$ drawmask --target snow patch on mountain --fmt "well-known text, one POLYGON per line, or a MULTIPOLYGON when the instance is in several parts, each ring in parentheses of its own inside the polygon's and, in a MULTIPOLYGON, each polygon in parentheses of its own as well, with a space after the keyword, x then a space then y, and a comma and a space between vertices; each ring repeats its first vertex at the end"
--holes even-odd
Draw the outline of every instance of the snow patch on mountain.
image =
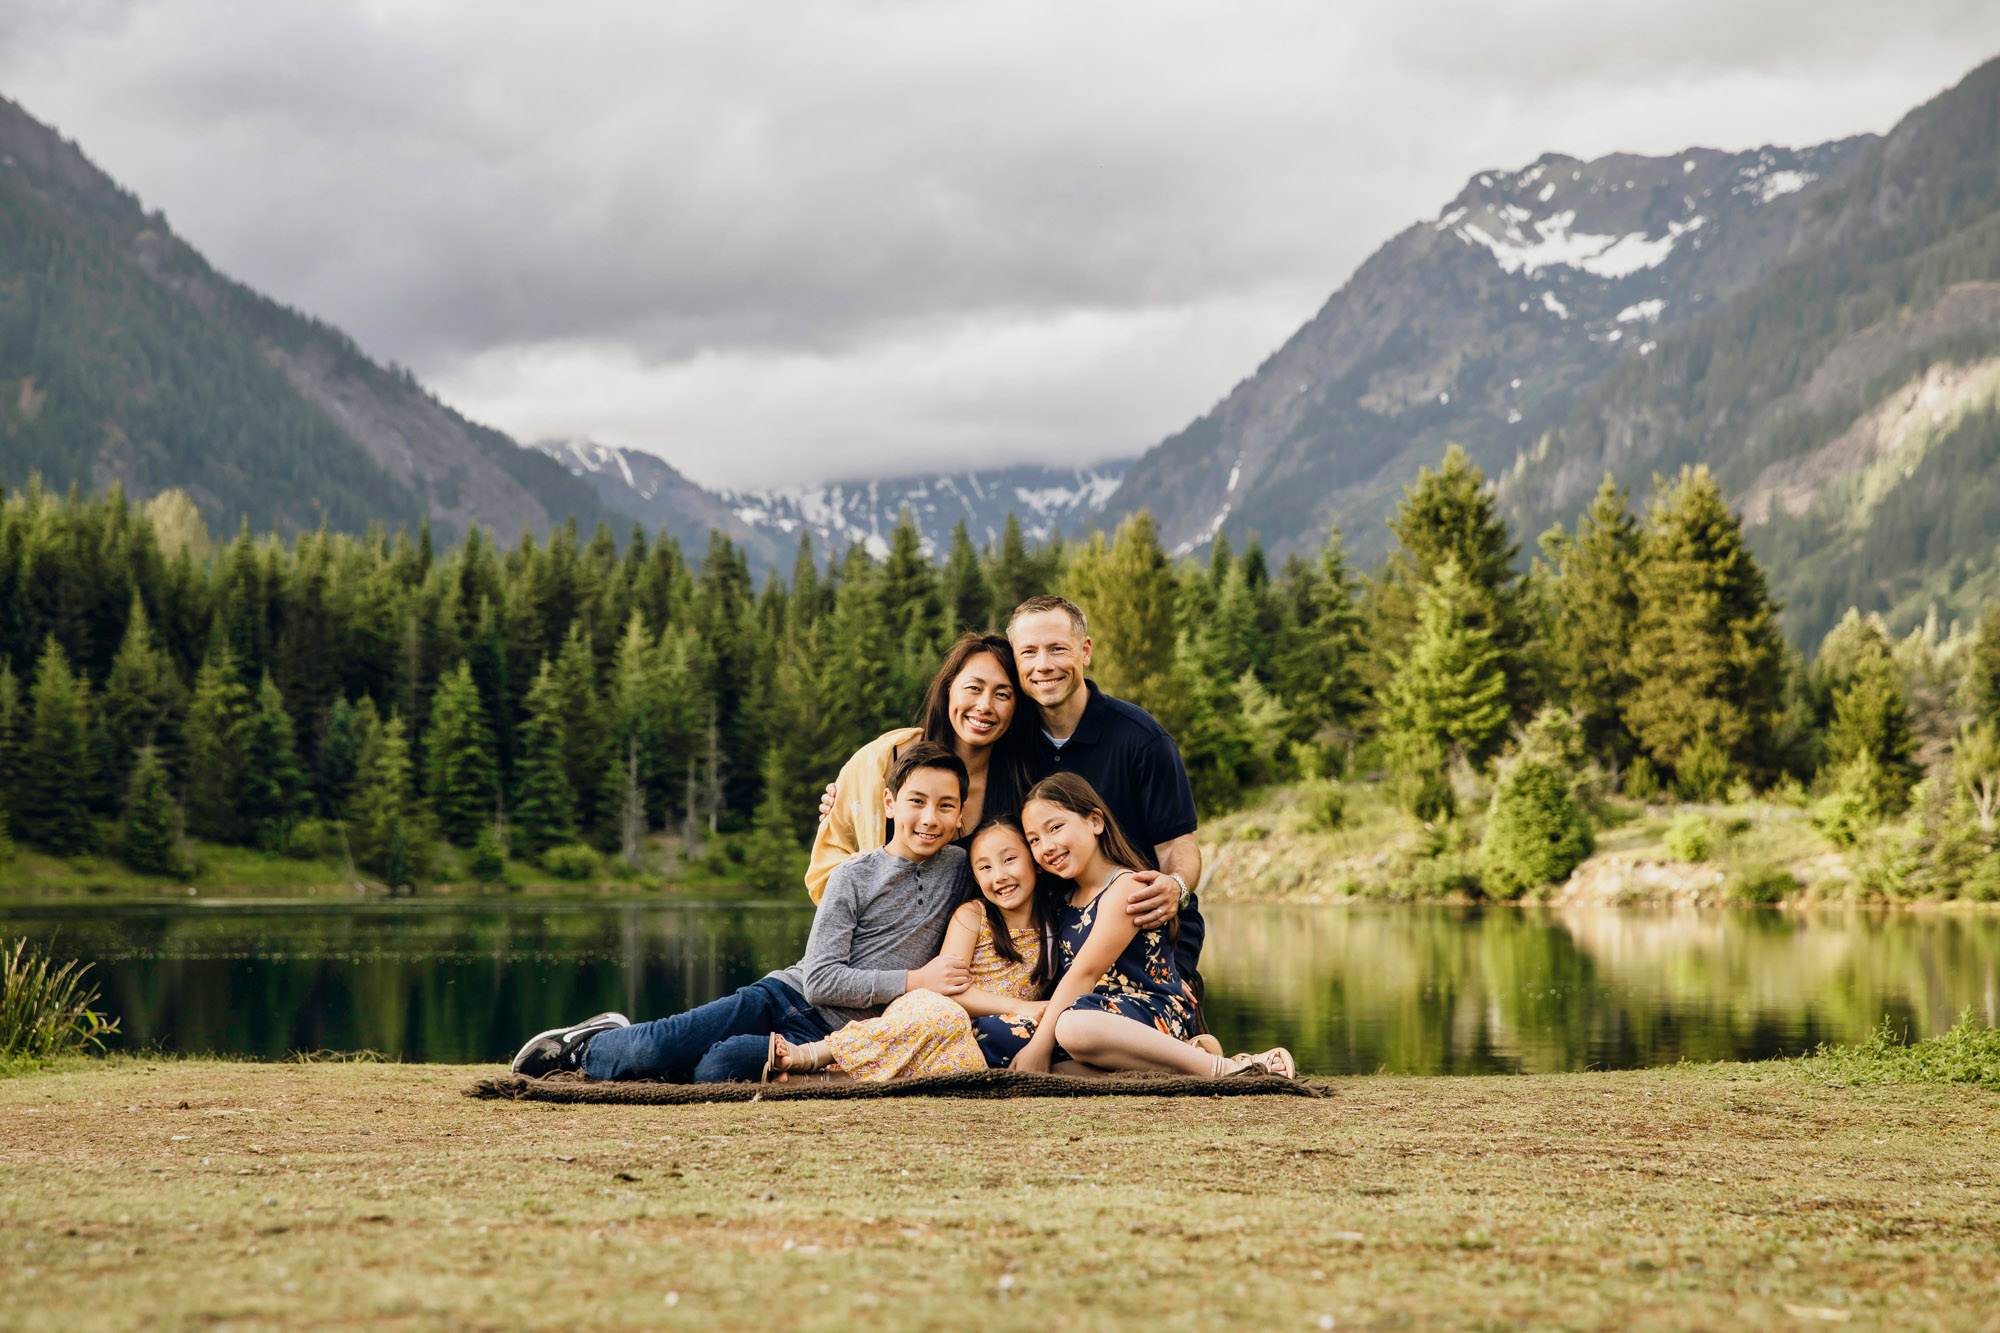
POLYGON ((1491 249, 1503 272, 1533 275, 1553 266, 1565 266, 1606 278, 1622 278, 1663 264, 1682 236, 1699 229, 1706 219, 1698 215, 1686 222, 1668 221, 1664 235, 1653 237, 1637 231, 1619 235, 1572 231, 1577 215, 1573 208, 1536 220, 1525 207, 1510 204, 1494 209, 1491 216, 1500 224, 1498 235, 1475 223, 1466 222, 1453 229, 1462 240, 1491 249), (1532 240, 1521 224, 1526 224, 1534 233, 1532 240))

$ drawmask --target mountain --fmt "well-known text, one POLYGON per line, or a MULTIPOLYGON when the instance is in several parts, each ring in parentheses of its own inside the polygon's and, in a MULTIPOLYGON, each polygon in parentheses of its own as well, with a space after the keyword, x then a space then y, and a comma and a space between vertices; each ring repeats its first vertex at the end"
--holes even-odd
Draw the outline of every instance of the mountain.
POLYGON ((1876 142, 1863 136, 1803 149, 1768 148, 1734 153, 1698 148, 1664 158, 1617 154, 1588 161, 1548 153, 1523 169, 1479 172, 1435 219, 1411 225, 1372 255, 1302 328, 1209 412, 1141 457, 1106 506, 1105 521, 1150 508, 1169 546, 1186 553, 1225 530, 1238 544, 1253 531, 1276 553, 1319 544, 1335 520, 1364 564, 1382 555, 1388 535, 1383 521, 1414 472, 1456 441, 1493 474, 1566 420, 1582 397, 1620 365, 1644 361, 1675 330, 1740 296, 1778 268, 1806 236, 1817 202, 1850 178, 1876 142))
POLYGON ((1045 541, 1055 530, 1079 531, 1118 485, 1130 463, 1124 459, 1084 468, 1056 468, 1037 465, 763 490, 708 492, 651 454, 585 441, 551 440, 534 446, 590 482, 606 507, 681 537, 683 544, 704 539, 711 526, 726 533, 744 547, 755 569, 789 569, 800 531, 809 532, 822 561, 858 542, 880 557, 888 551, 888 536, 907 508, 930 550, 941 548, 961 518, 975 544, 997 543, 1010 513, 1015 515, 1030 542, 1045 541))
POLYGON ((1901 628, 1933 611, 1967 618, 2000 593, 2000 166, 2000 59, 1908 115, 1803 203, 1785 262, 1728 302, 1660 338, 1650 357, 1623 359, 1556 427, 1539 436, 1501 480, 1506 504, 1527 527, 1571 515, 1606 471, 1641 494, 1654 476, 1697 461, 1709 465, 1737 505, 1798 641, 1813 644, 1849 606, 1884 613, 1901 628))
POLYGON ((587 524, 606 516, 593 491, 547 457, 458 415, 425 392, 408 373, 376 365, 339 331, 278 304, 216 272, 203 257, 54 131, 0 98, 0 483, 19 485, 37 471, 51 487, 122 485, 136 499, 173 486, 187 490, 213 526, 300 529, 320 524, 358 532, 372 522, 413 523, 426 515, 447 539, 475 523, 512 538, 529 526, 541 532, 573 515, 587 524))

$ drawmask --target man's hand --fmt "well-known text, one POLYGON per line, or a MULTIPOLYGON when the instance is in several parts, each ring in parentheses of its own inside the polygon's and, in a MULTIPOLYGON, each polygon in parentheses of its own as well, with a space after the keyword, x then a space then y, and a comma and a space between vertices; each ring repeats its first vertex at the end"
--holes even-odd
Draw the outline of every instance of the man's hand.
POLYGON ((825 789, 819 805, 819 818, 822 825, 828 820, 833 812, 836 803, 837 783, 829 783, 825 789))
POLYGON ((941 955, 920 968, 908 971, 906 975, 906 991, 926 989, 947 997, 959 995, 970 988, 969 970, 966 959, 956 955, 941 955))
POLYGON ((1126 910, 1135 919, 1134 926, 1143 931, 1163 927, 1178 915, 1181 889, 1179 882, 1162 872, 1141 870, 1132 872, 1130 878, 1139 887, 1129 895, 1126 910))

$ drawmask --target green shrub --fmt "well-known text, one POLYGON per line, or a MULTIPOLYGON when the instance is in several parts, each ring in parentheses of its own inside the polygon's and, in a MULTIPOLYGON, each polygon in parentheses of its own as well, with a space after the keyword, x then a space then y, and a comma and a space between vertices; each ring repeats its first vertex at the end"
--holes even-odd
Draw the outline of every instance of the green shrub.
POLYGON ((0 1058, 43 1058, 104 1048, 103 1038, 117 1030, 117 1021, 106 1019, 92 1007, 99 999, 96 988, 85 984, 90 965, 72 961, 56 966, 43 950, 28 951, 26 939, 17 941, 11 950, 0 949, 0 1058))
POLYGON ((1738 777, 1737 771, 1725 751, 1706 736, 1702 736, 1682 756, 1676 767, 1676 787, 1685 800, 1711 803, 1722 800, 1738 777))
POLYGON ((1485 886, 1497 896, 1513 899, 1532 887, 1562 880, 1593 851, 1591 831, 1562 774, 1542 762, 1523 760, 1502 774, 1491 801, 1481 855, 1485 886))
POLYGON ((1911 1045, 1903 1045, 1887 1017, 1862 1043, 1851 1048, 1824 1044, 1794 1065, 1797 1072, 1829 1082, 1851 1085, 1933 1083, 1964 1083, 2000 1090, 2000 1030, 1976 1024, 1973 1011, 1968 1007, 1950 1030, 1911 1045))
POLYGON ((475 880, 484 884, 498 883, 504 877, 505 861, 498 837, 492 825, 488 824, 482 827, 475 839, 469 861, 469 872, 475 880))
POLYGON ((1706 815, 1690 811, 1677 815, 1669 825, 1665 833, 1665 842, 1670 853, 1677 859, 1688 862, 1701 862, 1707 860, 1714 850, 1715 838, 1713 826, 1706 815))
POLYGON ((1875 823, 1868 801, 1861 793, 1850 790, 1837 790, 1813 804, 1809 817, 1812 826, 1837 847, 1852 848, 1858 845, 1875 823))
POLYGON ((1476 897, 1485 895, 1486 889, 1477 857, 1467 853, 1445 853, 1434 858, 1416 862, 1410 874, 1411 896, 1418 898, 1436 898, 1458 893, 1476 897))
POLYGON ((1339 783, 1321 777, 1303 783, 1301 789, 1301 804, 1305 816, 1304 823, 1307 830, 1326 831, 1337 830, 1344 821, 1346 798, 1345 788, 1339 783))
POLYGON ((1729 896, 1739 902, 1762 905, 1776 904, 1798 893, 1801 885, 1789 871, 1767 866, 1755 868, 1734 879, 1729 886, 1729 896))
POLYGON ((543 868, 560 879, 571 881, 583 881, 596 877, 600 869, 600 856, 595 850, 580 842, 554 846, 542 854, 540 861, 543 868))
POLYGON ((1658 797, 1661 787, 1658 771, 1644 754, 1635 757, 1627 768, 1622 786, 1623 794, 1633 800, 1650 804, 1658 797))

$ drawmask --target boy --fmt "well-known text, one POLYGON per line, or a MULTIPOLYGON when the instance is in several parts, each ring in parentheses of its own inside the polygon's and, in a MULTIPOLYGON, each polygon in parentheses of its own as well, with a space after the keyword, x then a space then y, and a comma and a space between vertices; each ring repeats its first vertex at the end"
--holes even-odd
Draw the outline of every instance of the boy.
POLYGON ((766 1068, 772 1033, 799 1044, 820 1040, 850 1020, 879 1015, 886 1004, 909 990, 928 989, 950 997, 968 989, 967 959, 936 956, 951 913, 962 900, 968 876, 966 852, 954 845, 969 776, 961 759, 941 744, 922 742, 906 746, 888 773, 883 804, 894 835, 883 849, 855 855, 835 869, 817 909, 805 955, 800 962, 695 1010, 636 1026, 617 1013, 600 1014, 572 1027, 543 1031, 522 1047, 511 1068, 533 1078, 560 1071, 579 1071, 589 1078, 708 1082, 756 1079, 766 1068))

